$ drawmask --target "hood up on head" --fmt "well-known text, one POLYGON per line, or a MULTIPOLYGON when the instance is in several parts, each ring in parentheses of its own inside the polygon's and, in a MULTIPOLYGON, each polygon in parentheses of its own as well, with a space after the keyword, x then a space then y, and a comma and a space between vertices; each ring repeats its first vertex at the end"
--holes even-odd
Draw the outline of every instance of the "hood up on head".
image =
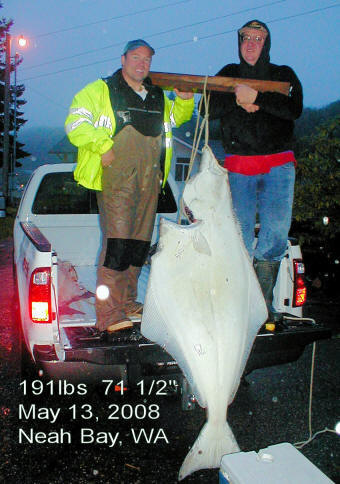
POLYGON ((238 31, 238 45, 240 62, 241 70, 241 76, 247 78, 266 79, 269 74, 270 53, 271 41, 271 37, 269 29, 266 24, 256 19, 246 22, 238 31), (268 34, 266 38, 259 58, 256 64, 253 66, 247 63, 243 58, 241 52, 242 35, 242 31, 245 27, 261 31, 265 30, 268 34))

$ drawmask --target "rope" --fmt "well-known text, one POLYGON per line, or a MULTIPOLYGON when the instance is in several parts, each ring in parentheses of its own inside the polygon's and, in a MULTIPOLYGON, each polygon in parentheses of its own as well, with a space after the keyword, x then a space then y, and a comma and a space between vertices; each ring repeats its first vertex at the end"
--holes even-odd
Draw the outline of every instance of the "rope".
POLYGON ((206 89, 208 77, 206 75, 204 83, 203 94, 200 100, 198 112, 192 150, 189 166, 188 173, 185 182, 189 180, 192 169, 194 162, 198 149, 204 126, 205 128, 205 145, 209 144, 208 143, 209 137, 209 125, 208 121, 209 113, 210 92, 208 96, 206 89), (199 129, 199 135, 198 130, 199 125, 200 115, 202 108, 203 100, 205 107, 205 115, 199 129))
POLYGON ((314 380, 315 359, 316 347, 316 343, 314 340, 313 345, 312 360, 310 378, 309 404, 308 421, 309 432, 309 436, 307 440, 300 442, 294 443, 294 445, 297 449, 301 449, 312 441, 318 435, 326 432, 337 433, 335 430, 330 429, 326 427, 325 429, 318 431, 313 434, 312 431, 312 400, 314 380))
MULTIPOLYGON (((209 113, 210 91, 208 95, 207 94, 206 86, 207 87, 208 76, 206 76, 204 81, 203 94, 200 100, 198 110, 198 114, 196 122, 195 130, 191 155, 188 168, 188 172, 185 181, 184 187, 188 180, 189 180, 197 153, 203 130, 205 127, 205 142, 204 146, 208 146, 209 134, 209 122, 208 124, 209 113), (200 119, 200 114, 202 109, 203 101, 205 106, 205 115, 200 125, 199 123, 200 119)), ((180 223, 181 217, 183 215, 187 216, 184 205, 183 200, 183 196, 181 196, 180 203, 178 218, 177 222, 180 223)))

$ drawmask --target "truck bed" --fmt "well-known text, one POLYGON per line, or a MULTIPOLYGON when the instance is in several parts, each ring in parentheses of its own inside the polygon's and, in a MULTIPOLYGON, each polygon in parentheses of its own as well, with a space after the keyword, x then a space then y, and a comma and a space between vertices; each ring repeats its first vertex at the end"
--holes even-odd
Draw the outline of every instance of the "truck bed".
MULTIPOLYGON (((148 352, 154 356, 156 351, 158 356, 156 366, 160 368, 166 363, 174 369, 174 360, 160 348, 142 336, 140 332, 140 319, 134 319, 135 327, 130 337, 122 340, 118 338, 113 341, 103 338, 95 328, 95 300, 94 295, 96 284, 96 266, 75 266, 79 285, 85 288, 90 295, 73 301, 64 308, 60 318, 60 333, 65 352, 65 361, 86 361, 90 363, 102 364, 125 363, 128 358, 130 365, 135 360, 140 362, 140 355, 138 350, 143 349, 143 361, 148 367, 148 352)), ((311 320, 305 320, 291 316, 287 314, 282 325, 277 326, 275 332, 261 330, 257 336, 246 369, 247 374, 255 369, 296 360, 304 350, 305 346, 316 340, 330 337, 330 331, 311 320)), ((145 295, 150 267, 147 263, 142 270, 138 286, 138 300, 143 303, 145 295)))
MULTIPOLYGON (((95 312, 95 298, 94 296, 96 288, 96 266, 82 266, 73 266, 76 272, 78 280, 77 283, 80 287, 86 289, 86 291, 83 296, 75 299, 68 303, 61 306, 59 304, 60 318, 60 329, 80 326, 88 327, 95 326, 96 321, 95 312)), ((138 284, 138 293, 137 300, 143 302, 144 300, 150 267, 149 265, 145 265, 142 269, 138 284)))
MULTIPOLYGON (((78 279, 77 283, 81 289, 85 289, 86 291, 83 296, 76 298, 70 302, 60 304, 60 299, 59 302, 60 327, 62 335, 66 327, 86 326, 94 326, 96 322, 95 309, 95 296, 94 298, 96 279, 96 266, 73 266, 76 272, 78 279)), ((61 292, 62 288, 59 288, 59 293, 61 292)))

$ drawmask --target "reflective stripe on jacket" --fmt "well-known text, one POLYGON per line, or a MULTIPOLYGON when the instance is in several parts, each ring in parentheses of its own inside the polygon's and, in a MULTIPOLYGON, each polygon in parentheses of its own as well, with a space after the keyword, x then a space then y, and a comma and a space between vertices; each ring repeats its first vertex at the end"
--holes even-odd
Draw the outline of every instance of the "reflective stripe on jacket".
MULTIPOLYGON (((102 187, 101 179, 102 175, 101 155, 111 149, 114 143, 114 138, 116 123, 112 108, 107 84, 100 79, 89 84, 74 96, 65 124, 65 131, 71 143, 78 147, 77 165, 73 175, 77 182, 87 188, 101 191, 102 187)), ((184 100, 177 96, 173 102, 164 94, 165 101, 164 114, 164 125, 166 149, 163 186, 164 186, 170 170, 172 154, 172 127, 178 127, 185 122, 190 120, 194 109, 194 99, 184 100)))

